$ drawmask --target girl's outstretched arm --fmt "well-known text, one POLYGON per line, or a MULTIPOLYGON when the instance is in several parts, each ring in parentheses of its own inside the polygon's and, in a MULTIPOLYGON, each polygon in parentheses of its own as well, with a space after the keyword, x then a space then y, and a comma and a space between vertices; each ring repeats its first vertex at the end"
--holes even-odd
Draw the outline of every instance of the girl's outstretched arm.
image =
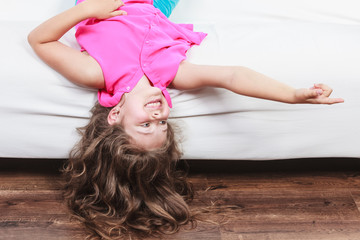
POLYGON ((31 46, 39 57, 46 63, 65 77, 75 83, 84 86, 96 88, 104 88, 104 81, 102 71, 99 64, 92 57, 77 50, 67 46, 58 41, 63 35, 78 23, 83 20, 94 17, 99 19, 103 19, 115 16, 126 14, 125 12, 117 9, 123 5, 122 0, 87 0, 65 11, 46 21, 33 30, 28 36, 28 40, 31 46))
POLYGON ((234 66, 215 66, 197 65, 186 62, 182 62, 176 75, 172 83, 172 87, 182 90, 192 89, 209 86, 214 87, 224 88, 239 94, 247 96, 289 103, 302 103, 329 104, 340 103, 344 101, 342 98, 328 98, 333 90, 324 84, 315 84, 314 87, 307 89, 295 89, 285 84, 270 78, 264 75, 244 67, 234 66))

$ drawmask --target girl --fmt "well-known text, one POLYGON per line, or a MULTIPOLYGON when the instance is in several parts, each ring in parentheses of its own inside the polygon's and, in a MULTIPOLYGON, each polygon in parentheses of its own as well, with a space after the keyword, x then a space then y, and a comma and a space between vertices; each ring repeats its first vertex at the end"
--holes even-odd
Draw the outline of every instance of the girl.
POLYGON ((91 236, 109 239, 136 236, 156 235, 160 233, 174 233, 183 225, 193 221, 194 217, 186 203, 192 194, 190 186, 183 176, 175 172, 175 163, 180 157, 180 152, 174 139, 174 133, 171 125, 167 122, 171 100, 165 87, 171 87, 183 90, 198 88, 207 86, 224 88, 243 95, 288 103, 300 103, 331 104, 343 102, 340 98, 329 98, 332 90, 324 84, 316 84, 312 89, 295 89, 245 67, 231 66, 209 66, 195 65, 185 61, 185 53, 192 45, 201 43, 207 34, 192 31, 192 25, 181 25, 172 23, 157 9, 153 6, 151 0, 128 0, 124 3, 120 0, 79 0, 76 6, 44 22, 29 34, 28 41, 40 58, 57 71, 76 84, 99 89, 98 97, 99 101, 92 110, 92 116, 88 125, 81 129, 82 139, 71 153, 65 171, 66 178, 65 197, 75 216, 91 230, 91 236), (75 25, 77 29, 76 37, 83 51, 75 50, 59 42, 60 38, 75 25))

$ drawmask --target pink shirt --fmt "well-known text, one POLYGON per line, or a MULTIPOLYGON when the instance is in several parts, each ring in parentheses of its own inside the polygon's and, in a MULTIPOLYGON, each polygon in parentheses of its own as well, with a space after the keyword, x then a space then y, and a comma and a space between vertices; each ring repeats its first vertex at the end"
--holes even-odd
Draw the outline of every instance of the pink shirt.
MULTIPOLYGON (((176 24, 169 21, 161 12, 152 5, 152 0, 124 0, 125 6, 120 8, 128 13, 127 15, 114 17, 106 20, 90 19, 85 20, 77 25, 76 38, 83 50, 87 51, 100 65, 102 69, 106 85, 105 89, 100 89, 98 93, 98 99, 100 104, 106 107, 113 107, 119 102, 123 94, 132 90, 143 75, 146 75, 153 85, 161 89, 170 107, 172 106, 170 97, 166 89, 176 75, 180 62, 186 58, 186 52, 193 44, 200 44, 207 34, 193 31, 193 25, 176 24)), ((79 3, 85 0, 78 0, 79 3)))

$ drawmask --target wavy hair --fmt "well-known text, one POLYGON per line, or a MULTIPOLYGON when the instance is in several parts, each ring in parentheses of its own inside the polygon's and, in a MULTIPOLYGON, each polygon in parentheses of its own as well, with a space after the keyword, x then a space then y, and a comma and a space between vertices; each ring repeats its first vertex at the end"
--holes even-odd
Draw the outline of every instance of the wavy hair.
POLYGON ((176 233, 182 225, 190 224, 194 226, 195 220, 186 202, 193 198, 192 186, 186 179, 186 175, 182 172, 177 170, 176 164, 182 154, 175 140, 173 127, 168 126, 167 139, 162 148, 151 151, 146 151, 135 146, 129 142, 130 137, 126 134, 121 125, 110 126, 107 122, 107 118, 110 108, 106 108, 97 103, 92 110, 92 116, 87 126, 78 129, 82 137, 78 144, 72 150, 69 158, 64 167, 65 185, 64 197, 74 217, 79 220, 90 230, 87 239, 130 239, 176 233))

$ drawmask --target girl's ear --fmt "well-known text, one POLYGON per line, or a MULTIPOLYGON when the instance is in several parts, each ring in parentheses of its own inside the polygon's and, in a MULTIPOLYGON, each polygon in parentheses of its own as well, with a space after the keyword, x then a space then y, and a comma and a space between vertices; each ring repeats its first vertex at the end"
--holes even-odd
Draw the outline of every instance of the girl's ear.
POLYGON ((120 108, 116 107, 115 107, 113 108, 112 108, 108 115, 108 118, 107 118, 109 125, 113 125, 119 123, 120 123, 120 108))

